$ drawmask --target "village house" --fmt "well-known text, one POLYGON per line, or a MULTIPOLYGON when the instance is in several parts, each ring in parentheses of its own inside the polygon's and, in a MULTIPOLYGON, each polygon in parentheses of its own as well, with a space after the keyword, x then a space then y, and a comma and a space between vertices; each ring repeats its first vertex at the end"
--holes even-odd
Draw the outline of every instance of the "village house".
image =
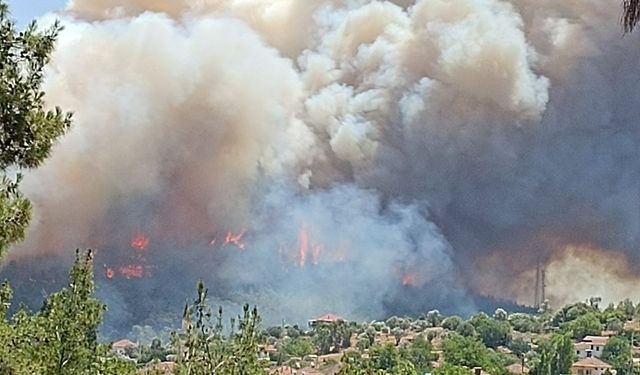
POLYGON ((612 367, 612 366, 595 357, 589 357, 580 359, 571 366, 571 375, 602 375, 608 370, 615 375, 616 371, 612 367))
POLYGON ((330 324, 335 323, 341 321, 345 321, 342 318, 333 314, 327 314, 318 318, 310 320, 308 322, 309 327, 313 328, 319 324, 330 324))
POLYGON ((113 353, 119 356, 128 357, 128 353, 138 348, 138 344, 126 339, 122 340, 120 340, 113 343, 111 348, 112 352, 113 353))
POLYGON ((608 341, 610 337, 602 336, 586 336, 581 342, 574 344, 574 348, 576 352, 576 355, 579 359, 595 357, 596 358, 600 358, 602 354, 604 347, 608 341))

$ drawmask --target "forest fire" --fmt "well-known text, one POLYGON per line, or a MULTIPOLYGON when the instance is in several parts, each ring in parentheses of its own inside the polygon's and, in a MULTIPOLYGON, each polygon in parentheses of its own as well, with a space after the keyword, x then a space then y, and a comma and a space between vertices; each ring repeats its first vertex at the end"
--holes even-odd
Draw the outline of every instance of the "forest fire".
POLYGON ((403 277, 401 282, 402 284, 402 286, 416 286, 417 284, 417 278, 415 274, 408 274, 404 276, 403 277))
POLYGON ((136 250, 142 251, 147 249, 149 242, 149 238, 141 234, 136 236, 135 236, 131 243, 131 247, 136 250))
MULTIPOLYGON (((240 249, 240 250, 244 250, 245 246, 242 240, 246 231, 247 230, 242 230, 239 234, 235 235, 231 232, 229 232, 226 234, 223 246, 232 245, 233 245, 240 249)), ((215 244, 215 240, 213 240, 211 244, 215 244)))
POLYGON ((300 267, 304 267, 306 261, 306 257, 308 245, 308 233, 305 227, 303 225, 299 233, 299 246, 297 258, 297 265, 300 267))
POLYGON ((119 269, 120 274, 126 279, 142 278, 145 274, 145 272, 144 268, 140 265, 129 265, 121 267, 119 269))

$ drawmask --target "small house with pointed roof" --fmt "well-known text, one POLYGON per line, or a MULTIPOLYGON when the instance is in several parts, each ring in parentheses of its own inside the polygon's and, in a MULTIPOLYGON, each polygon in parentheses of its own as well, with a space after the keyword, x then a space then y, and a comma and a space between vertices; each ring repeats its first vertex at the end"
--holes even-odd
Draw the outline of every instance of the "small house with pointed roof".
POLYGON ((597 358, 591 357, 581 359, 574 363, 571 367, 571 375, 602 375, 608 370, 613 374, 615 374, 615 370, 613 370, 612 366, 601 360, 597 358))

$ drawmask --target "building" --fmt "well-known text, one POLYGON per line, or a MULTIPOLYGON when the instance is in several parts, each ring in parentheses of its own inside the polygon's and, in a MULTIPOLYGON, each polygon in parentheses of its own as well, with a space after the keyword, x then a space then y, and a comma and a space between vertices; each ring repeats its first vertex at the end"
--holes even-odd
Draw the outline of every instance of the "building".
POLYGON ((138 348, 138 344, 126 339, 118 341, 117 341, 112 344, 112 352, 117 355, 123 356, 127 356, 127 352, 128 353, 138 348))
POLYGON ((345 320, 340 317, 332 314, 327 314, 315 319, 313 319, 308 321, 309 326, 313 328, 319 324, 330 324, 345 320))
POLYGON ((593 357, 600 358, 602 354, 604 347, 608 341, 610 337, 600 336, 586 336, 581 342, 574 344, 574 348, 576 352, 576 356, 580 359, 593 357))
POLYGON ((591 357, 581 359, 574 363, 571 367, 571 375, 602 375, 608 370, 615 375, 615 370, 613 370, 612 366, 608 364, 597 358, 591 357))

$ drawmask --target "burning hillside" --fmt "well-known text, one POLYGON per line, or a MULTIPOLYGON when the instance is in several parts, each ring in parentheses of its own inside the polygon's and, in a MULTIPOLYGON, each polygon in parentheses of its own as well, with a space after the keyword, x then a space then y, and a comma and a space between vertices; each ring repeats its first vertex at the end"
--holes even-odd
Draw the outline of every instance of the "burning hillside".
MULTIPOLYGON (((620 38, 617 1, 398 0, 386 2, 358 0, 293 1, 234 0, 175 1, 73 0, 61 15, 65 28, 48 70, 45 89, 52 102, 75 111, 75 124, 43 168, 28 173, 23 187, 35 206, 35 219, 25 242, 12 249, 5 274, 18 274, 32 290, 57 267, 67 269, 66 255, 78 246, 95 248, 103 298, 122 320, 144 319, 186 297, 198 278, 205 278, 217 303, 230 304, 253 300, 271 317, 300 320, 328 311, 364 318, 435 308, 463 313, 475 310, 479 295, 530 303, 533 295, 532 274, 539 263, 557 265, 571 248, 572 257, 614 253, 629 268, 615 280, 635 279, 640 241, 640 135, 636 123, 640 116, 636 90, 638 37, 620 38), (35 275, 38 262, 46 262, 48 271, 35 275)), ((571 282, 554 285, 548 293, 561 299, 571 282)))

